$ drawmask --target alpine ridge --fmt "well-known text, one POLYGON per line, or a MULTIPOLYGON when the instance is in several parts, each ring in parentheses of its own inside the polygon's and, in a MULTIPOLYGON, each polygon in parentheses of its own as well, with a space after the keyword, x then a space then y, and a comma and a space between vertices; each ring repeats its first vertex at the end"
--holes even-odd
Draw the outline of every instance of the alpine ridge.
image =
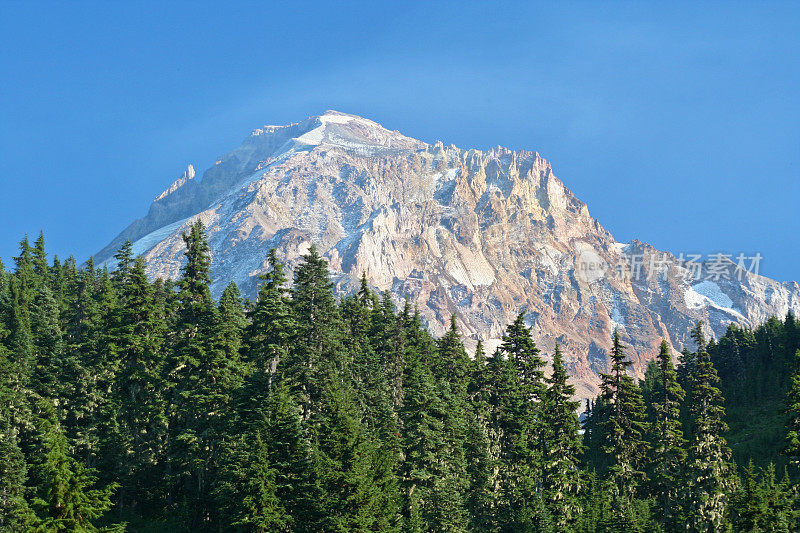
POLYGON ((597 394, 600 373, 607 371, 613 329, 617 326, 640 376, 647 361, 655 357, 662 337, 678 352, 688 341, 689 330, 700 319, 720 336, 730 323, 755 326, 773 315, 800 314, 800 286, 795 282, 780 283, 736 267, 735 259, 721 258, 726 274, 693 278, 684 262, 641 241, 621 244, 589 214, 589 210, 554 174, 549 162, 535 152, 498 147, 488 150, 462 149, 439 142, 429 144, 389 130, 368 119, 331 110, 297 123, 258 128, 236 149, 223 156, 197 180, 193 166, 155 199, 146 216, 132 223, 95 257, 100 262, 112 262, 115 251, 129 239, 136 254, 144 255, 149 276, 177 278, 184 256, 181 235, 198 216, 207 227, 212 253, 213 293, 218 297, 229 281, 235 281, 246 295, 255 296, 259 275, 267 269, 267 252, 273 247, 291 270, 313 242, 327 260, 338 292, 353 291, 363 271, 374 287, 415 305, 433 333, 443 335, 453 314, 468 346, 482 339, 489 349, 498 344, 505 326, 522 310, 542 351, 550 354, 558 341, 581 398, 597 394))

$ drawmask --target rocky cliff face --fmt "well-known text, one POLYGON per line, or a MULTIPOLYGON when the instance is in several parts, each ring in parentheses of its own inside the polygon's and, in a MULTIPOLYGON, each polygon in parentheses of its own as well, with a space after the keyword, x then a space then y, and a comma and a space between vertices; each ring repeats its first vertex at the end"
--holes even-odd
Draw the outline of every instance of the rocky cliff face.
POLYGON ((469 347, 480 338, 491 348, 498 343, 506 324, 524 309, 538 343, 547 353, 557 341, 562 345, 581 397, 597 393, 598 372, 605 371, 612 330, 619 326, 639 374, 663 337, 680 350, 693 323, 703 319, 720 335, 730 322, 752 325, 791 309, 800 315, 800 285, 778 282, 744 271, 734 258, 686 262, 637 241, 622 245, 589 214, 588 208, 553 174, 550 164, 535 152, 513 151, 500 147, 485 151, 425 143, 388 130, 365 118, 330 111, 296 124, 259 128, 237 149, 222 157, 196 181, 193 167, 156 198, 147 216, 133 223, 97 255, 106 262, 127 238, 134 242, 134 251, 145 256, 150 276, 177 277, 184 252, 180 235, 198 216, 207 226, 213 257, 214 294, 218 296, 231 279, 248 295, 255 295, 258 277, 266 268, 266 254, 273 246, 291 269, 314 242, 327 259, 339 292, 352 291, 362 271, 377 289, 390 291, 399 302, 407 298, 417 306, 434 334, 442 334, 453 313, 469 347))

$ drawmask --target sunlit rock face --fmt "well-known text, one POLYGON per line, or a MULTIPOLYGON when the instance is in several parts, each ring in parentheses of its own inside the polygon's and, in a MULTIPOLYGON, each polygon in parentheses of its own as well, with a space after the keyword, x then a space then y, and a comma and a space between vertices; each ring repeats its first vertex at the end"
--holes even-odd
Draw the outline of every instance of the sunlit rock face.
POLYGON ((415 305, 433 333, 442 335, 453 314, 469 348, 480 338, 491 349, 498 344, 505 326, 523 310, 539 345, 547 355, 560 343, 581 398, 597 393, 600 373, 606 370, 612 330, 618 327, 640 377, 663 337, 678 351, 688 340, 688 330, 699 320, 707 322, 718 336, 731 323, 754 325, 775 314, 800 313, 800 286, 737 271, 734 263, 728 264, 729 277, 690 278, 691 269, 638 240, 622 246, 590 215, 587 207, 553 174, 550 163, 534 152, 496 148, 486 151, 423 143, 361 117, 330 111, 299 123, 258 128, 237 148, 196 179, 193 166, 156 198, 147 215, 132 224, 98 254, 98 260, 112 262, 113 253, 128 238, 146 259, 148 272, 153 277, 178 277, 183 258, 182 232, 198 217, 206 224, 213 256, 213 292, 217 297, 231 280, 236 282, 247 296, 255 296, 259 275, 265 271, 267 251, 274 247, 291 270, 313 242, 327 259, 338 291, 344 295, 355 288, 362 271, 377 290, 390 291, 398 303, 407 299, 415 305))

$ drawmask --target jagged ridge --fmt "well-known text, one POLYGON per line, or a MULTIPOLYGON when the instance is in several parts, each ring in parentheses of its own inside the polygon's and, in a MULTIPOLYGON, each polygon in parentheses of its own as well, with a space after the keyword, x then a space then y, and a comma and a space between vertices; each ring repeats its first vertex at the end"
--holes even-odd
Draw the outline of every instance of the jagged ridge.
POLYGON ((388 130, 370 120, 332 110, 299 123, 258 128, 237 149, 224 156, 197 181, 188 172, 155 200, 147 216, 133 223, 97 255, 100 261, 108 260, 126 238, 135 242, 134 250, 145 255, 150 276, 178 276, 182 257, 181 231, 198 215, 208 227, 213 256, 214 293, 218 294, 231 279, 252 297, 268 250, 274 246, 291 269, 313 241, 328 259, 339 291, 350 291, 363 270, 376 288, 391 291, 397 301, 410 298, 434 332, 440 335, 454 312, 469 345, 479 338, 496 345, 505 325, 524 309, 540 343, 549 351, 557 340, 569 355, 567 363, 583 397, 596 393, 597 373, 606 369, 606 352, 613 327, 621 327, 639 372, 662 336, 679 350, 693 322, 704 319, 720 334, 730 321, 752 325, 771 315, 800 310, 800 287, 795 283, 781 284, 759 276, 693 285, 681 278, 682 268, 673 265, 661 278, 632 280, 614 276, 587 276, 580 266, 587 256, 606 265, 616 265, 632 254, 643 256, 643 274, 648 273, 648 257, 662 253, 638 241, 623 247, 590 215, 587 207, 553 174, 550 164, 537 153, 496 148, 486 151, 461 149, 438 142, 431 145, 388 130))

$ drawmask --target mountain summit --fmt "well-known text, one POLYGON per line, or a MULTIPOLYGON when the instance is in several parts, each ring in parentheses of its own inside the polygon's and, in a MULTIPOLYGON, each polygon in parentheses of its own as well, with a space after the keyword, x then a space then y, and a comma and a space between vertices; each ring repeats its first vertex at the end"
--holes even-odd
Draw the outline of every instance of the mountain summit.
POLYGON ((717 335, 731 323, 750 326, 791 310, 800 315, 800 287, 796 282, 780 283, 747 271, 733 258, 718 257, 715 264, 684 261, 638 241, 622 245, 590 215, 588 209, 553 173, 550 163, 534 152, 499 147, 486 151, 426 143, 386 129, 370 120, 332 110, 295 124, 256 128, 240 147, 222 157, 197 180, 191 164, 178 180, 156 197, 147 215, 133 223, 97 255, 98 261, 109 261, 125 239, 134 242, 134 253, 144 254, 150 276, 178 277, 183 257, 182 233, 198 216, 207 226, 213 257, 213 288, 216 296, 233 280, 247 295, 254 296, 270 248, 292 269, 313 242, 328 261, 338 291, 352 291, 363 271, 376 289, 389 291, 398 303, 407 299, 415 305, 434 334, 443 334, 453 314, 469 346, 481 338, 490 348, 498 343, 505 326, 522 310, 545 352, 560 343, 581 397, 597 393, 598 373, 607 370, 607 354, 613 329, 619 327, 639 375, 663 336, 677 350, 687 343, 688 332, 699 319, 710 324, 717 335))

